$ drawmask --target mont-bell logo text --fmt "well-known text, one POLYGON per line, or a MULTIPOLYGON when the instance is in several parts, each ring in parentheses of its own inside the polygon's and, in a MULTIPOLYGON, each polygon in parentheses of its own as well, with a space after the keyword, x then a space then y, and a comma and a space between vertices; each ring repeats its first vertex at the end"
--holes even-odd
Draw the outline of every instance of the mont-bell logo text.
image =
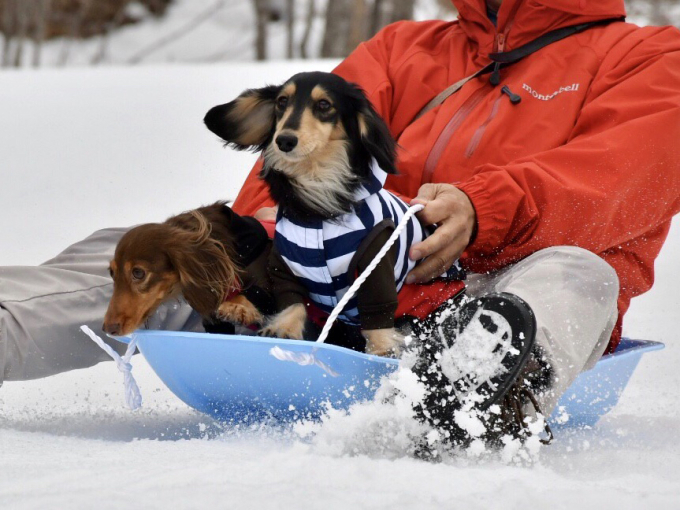
POLYGON ((528 84, 524 83, 522 88, 528 92, 532 96, 537 99, 541 100, 546 101, 550 100, 554 98, 558 95, 565 92, 574 92, 579 90, 580 83, 574 83, 570 85, 561 87, 557 90, 549 94, 541 94, 536 91, 530 86, 528 84))

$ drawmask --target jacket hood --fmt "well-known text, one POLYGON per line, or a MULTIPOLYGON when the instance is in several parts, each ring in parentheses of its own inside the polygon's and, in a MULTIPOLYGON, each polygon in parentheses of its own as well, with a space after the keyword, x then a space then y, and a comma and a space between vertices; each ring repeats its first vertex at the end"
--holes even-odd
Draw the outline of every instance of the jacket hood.
POLYGON ((625 16, 624 0, 504 0, 499 10, 497 27, 488 19, 485 0, 451 0, 459 12, 459 24, 468 37, 478 45, 480 53, 487 54, 498 50, 498 35, 502 38, 503 51, 514 49, 535 39, 548 32, 567 26, 625 16))

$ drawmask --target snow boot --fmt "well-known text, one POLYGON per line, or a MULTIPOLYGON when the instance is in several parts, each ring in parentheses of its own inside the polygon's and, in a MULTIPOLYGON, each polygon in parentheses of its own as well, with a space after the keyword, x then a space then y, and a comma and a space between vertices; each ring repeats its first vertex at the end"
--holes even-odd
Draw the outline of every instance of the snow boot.
MULTIPOLYGON (((426 388, 423 402, 413 406, 417 417, 434 428, 443 442, 455 446, 466 447, 473 439, 480 439, 490 445, 501 446, 505 437, 524 439, 532 435, 525 411, 532 406, 535 414, 542 414, 534 393, 550 379, 549 368, 535 345, 536 323, 535 317, 529 305, 516 295, 500 292, 469 300, 457 308, 443 310, 430 326, 429 334, 419 336, 425 340, 415 341, 416 360, 412 369, 426 388)), ((436 453, 424 446, 418 455, 427 458, 436 457, 436 453)), ((544 421, 545 443, 553 438, 549 427, 544 421)))

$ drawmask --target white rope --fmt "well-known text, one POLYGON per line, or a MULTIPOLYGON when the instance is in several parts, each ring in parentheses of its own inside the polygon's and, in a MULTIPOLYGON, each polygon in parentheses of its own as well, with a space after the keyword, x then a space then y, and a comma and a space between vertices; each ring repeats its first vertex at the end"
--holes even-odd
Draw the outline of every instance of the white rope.
POLYGON ((122 357, 116 352, 98 336, 86 325, 83 325, 79 328, 87 335, 115 361, 119 370, 124 374, 125 395, 126 403, 131 410, 135 410, 141 407, 142 399, 139 388, 131 372, 132 368, 130 360, 136 349, 136 336, 132 335, 125 354, 122 357))
POLYGON ((408 209, 395 229, 391 236, 369 265, 353 283, 340 301, 335 307, 329 316, 317 340, 318 343, 323 343, 326 339, 332 326, 347 304, 376 267, 398 238, 400 234, 406 227, 411 217, 425 207, 421 204, 417 204, 412 206, 408 209))
POLYGON ((302 366, 314 365, 318 366, 332 377, 336 377, 340 375, 329 366, 323 362, 317 359, 313 353, 298 353, 288 350, 281 349, 278 345, 270 349, 269 353, 276 358, 282 361, 289 361, 294 362, 302 366))

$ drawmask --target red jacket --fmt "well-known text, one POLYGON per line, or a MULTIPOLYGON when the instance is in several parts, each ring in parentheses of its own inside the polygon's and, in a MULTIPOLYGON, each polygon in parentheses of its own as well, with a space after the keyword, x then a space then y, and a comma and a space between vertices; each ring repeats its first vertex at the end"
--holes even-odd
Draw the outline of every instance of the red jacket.
MULTIPOLYGON (((668 233, 671 217, 680 210, 680 33, 673 27, 641 27, 621 22, 594 27, 543 48, 501 71, 501 85, 491 86, 488 74, 474 79, 439 106, 411 124, 412 119, 426 103, 445 88, 489 63, 489 53, 514 49, 560 27, 625 16, 623 0, 504 0, 499 12, 497 29, 487 17, 484 0, 454 0, 460 14, 458 21, 401 22, 389 26, 372 39, 358 47, 334 72, 361 85, 400 143, 399 176, 389 176, 386 187, 406 197, 414 197, 425 182, 453 182, 470 197, 477 214, 478 234, 464 255, 464 266, 475 272, 495 271, 543 248, 560 245, 576 245, 596 253, 614 267, 620 279, 619 320, 609 349, 616 348, 621 332, 621 319, 632 297, 647 291, 653 284, 653 264, 668 233), (522 98, 516 106, 500 91, 504 85, 522 98)), ((257 179, 258 164, 248 178, 233 207, 244 215, 271 203, 264 184, 257 179)))

